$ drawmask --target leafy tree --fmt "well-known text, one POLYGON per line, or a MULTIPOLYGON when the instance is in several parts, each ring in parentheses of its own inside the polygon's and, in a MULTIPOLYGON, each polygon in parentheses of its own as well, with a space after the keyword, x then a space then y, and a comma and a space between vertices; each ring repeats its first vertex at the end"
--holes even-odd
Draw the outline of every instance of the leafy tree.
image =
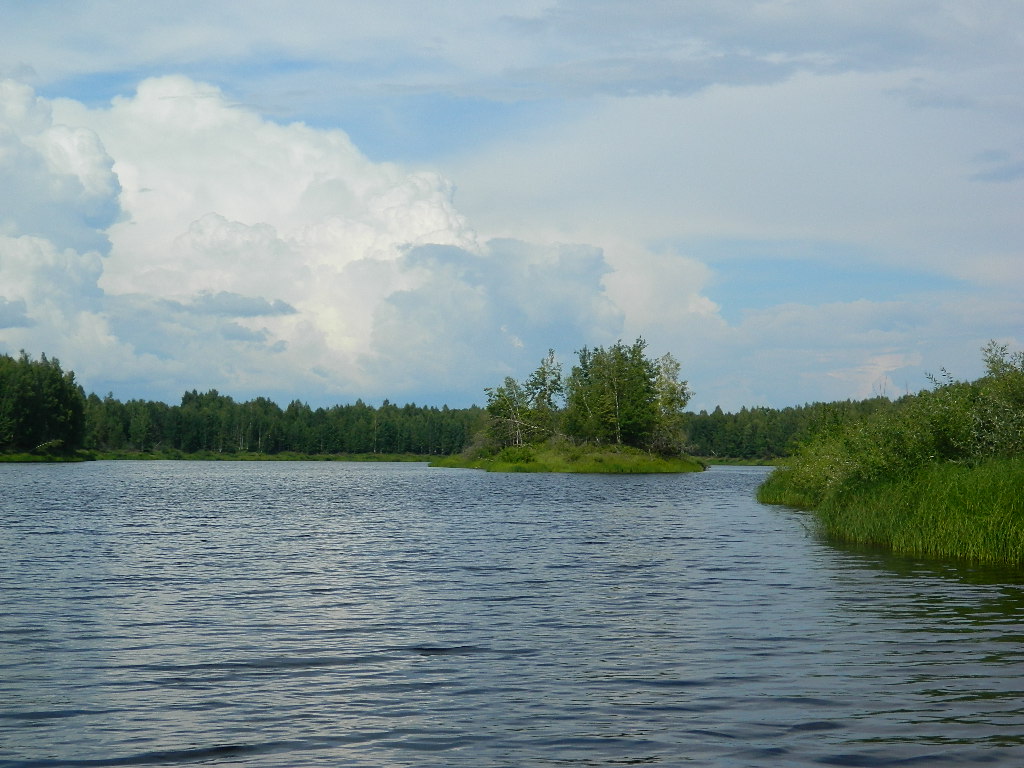
POLYGON ((530 441, 533 436, 533 425, 530 419, 530 405, 528 391, 512 377, 506 377, 503 384, 498 387, 485 389, 487 400, 486 410, 491 416, 488 434, 501 445, 521 446, 530 441))
POLYGON ((607 349, 599 347, 592 350, 586 347, 578 352, 578 364, 574 366, 566 385, 566 433, 573 438, 596 443, 610 443, 646 448, 651 447, 658 418, 657 366, 645 356, 646 341, 638 339, 630 346, 620 341, 607 349))
POLYGON ((681 453, 687 440, 685 429, 686 418, 684 411, 691 395, 687 382, 680 380, 680 365, 669 352, 656 361, 657 374, 655 384, 657 395, 656 405, 657 417, 651 439, 651 445, 654 450, 663 454, 681 453))
POLYGON ((679 379, 680 364, 669 354, 652 362, 645 353, 646 342, 639 338, 629 346, 621 341, 610 347, 582 348, 568 378, 563 378, 562 368, 551 349, 532 374, 522 383, 508 376, 500 387, 487 388, 488 438, 499 447, 524 445, 561 437, 581 443, 626 445, 665 453, 680 453, 686 441, 684 408, 690 396, 686 382, 679 379))
POLYGON ((23 350, 17 360, 5 355, 0 356, 0 450, 31 451, 35 450, 58 451, 71 451, 83 446, 85 436, 85 397, 72 372, 64 372, 56 358, 50 359, 44 354, 35 362, 23 350))
POLYGON ((549 349, 547 354, 538 367, 525 383, 525 392, 529 407, 528 420, 535 434, 542 439, 546 439, 556 434, 559 428, 561 402, 565 391, 562 376, 562 366, 557 360, 553 349, 549 349))
POLYGON ((525 444, 541 442, 559 433, 561 414, 561 402, 564 392, 561 364, 557 361, 554 351, 549 349, 548 353, 528 379, 520 383, 511 377, 506 377, 503 384, 498 387, 485 389, 487 400, 487 411, 491 418, 488 430, 489 438, 501 446, 520 446, 525 444))

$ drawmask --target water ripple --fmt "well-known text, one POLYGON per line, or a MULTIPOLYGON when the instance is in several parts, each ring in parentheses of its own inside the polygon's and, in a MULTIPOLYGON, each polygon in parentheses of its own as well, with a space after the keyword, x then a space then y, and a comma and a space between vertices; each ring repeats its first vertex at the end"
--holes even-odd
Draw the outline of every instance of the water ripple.
POLYGON ((699 475, 650 477, 495 475, 411 465, 98 463, 76 466, 0 465, 0 768, 142 765, 551 767, 624 765, 785 766, 1024 765, 1024 575, 1004 570, 911 560, 827 545, 811 535, 803 513, 760 506, 752 498, 763 469, 722 467, 699 475))

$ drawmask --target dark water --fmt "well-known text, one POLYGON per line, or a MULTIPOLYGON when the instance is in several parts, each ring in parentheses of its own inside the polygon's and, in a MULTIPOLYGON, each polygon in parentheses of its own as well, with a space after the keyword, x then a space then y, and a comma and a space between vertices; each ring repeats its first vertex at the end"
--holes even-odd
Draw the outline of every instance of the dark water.
POLYGON ((753 502, 761 469, 719 468, 700 475, 638 477, 496 475, 415 465, 160 463, 0 467, 0 766, 216 765, 221 766, 753 766, 1024 765, 1024 592, 1019 575, 844 551, 815 540, 802 514, 753 502))

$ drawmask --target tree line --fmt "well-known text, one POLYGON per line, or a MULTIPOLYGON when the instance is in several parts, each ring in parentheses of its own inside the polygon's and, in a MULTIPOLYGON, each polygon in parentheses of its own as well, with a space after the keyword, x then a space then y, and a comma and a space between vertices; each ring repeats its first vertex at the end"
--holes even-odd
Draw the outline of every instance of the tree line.
POLYGON ((456 409, 394 404, 386 400, 378 408, 361 402, 315 409, 296 399, 283 408, 265 396, 240 402, 215 390, 186 392, 178 404, 86 394, 71 371, 63 372, 59 360, 43 355, 36 361, 23 351, 18 357, 0 354, 0 452, 71 452, 75 450, 244 454, 396 454, 445 455, 460 453, 482 434, 501 446, 530 444, 558 436, 580 442, 630 445, 661 453, 683 452, 698 456, 743 459, 768 459, 788 455, 817 433, 896 405, 886 398, 797 406, 783 409, 745 408, 736 413, 683 411, 691 394, 672 355, 649 359, 643 339, 630 344, 618 343, 609 347, 583 348, 567 376, 551 351, 529 377, 521 381, 509 377, 499 386, 485 390, 487 406, 456 409))
POLYGON ((710 413, 704 410, 686 415, 687 453, 701 457, 764 460, 788 456, 814 435, 864 418, 877 411, 893 408, 896 404, 884 396, 858 401, 851 400, 826 403, 816 403, 778 409, 764 407, 744 408, 735 413, 726 413, 718 406, 710 413))
POLYGON ((520 382, 508 376, 500 386, 486 390, 489 421, 485 434, 495 448, 542 442, 557 437, 580 443, 628 445, 664 455, 682 453, 709 458, 763 460, 788 456, 813 435, 863 418, 879 410, 895 407, 894 402, 882 396, 866 400, 808 404, 780 409, 763 407, 743 408, 737 413, 726 413, 718 406, 711 412, 683 412, 692 394, 686 381, 680 378, 680 365, 670 353, 653 360, 646 355, 646 344, 642 338, 628 345, 620 341, 610 347, 582 348, 567 378, 551 350, 531 376, 520 382))
POLYGON ((109 395, 103 399, 89 394, 85 404, 86 426, 84 448, 105 451, 179 451, 183 453, 248 453, 273 455, 288 452, 307 454, 398 454, 447 455, 461 450, 476 427, 480 410, 426 407, 409 404, 400 407, 385 400, 379 408, 361 402, 315 409, 296 399, 283 409, 264 396, 240 403, 214 389, 204 393, 193 390, 183 395, 180 405, 172 406, 159 402, 133 400, 123 403, 109 395))
POLYGON ((266 397, 240 402, 215 390, 186 392, 178 405, 135 399, 123 403, 112 395, 85 394, 72 372, 64 372, 56 358, 31 359, 24 351, 18 358, 0 354, 0 453, 67 453, 82 449, 103 452, 160 452, 240 454, 399 454, 446 455, 461 451, 480 423, 481 408, 454 409, 394 404, 386 400, 377 408, 362 402, 315 409, 295 399, 285 409, 266 397))

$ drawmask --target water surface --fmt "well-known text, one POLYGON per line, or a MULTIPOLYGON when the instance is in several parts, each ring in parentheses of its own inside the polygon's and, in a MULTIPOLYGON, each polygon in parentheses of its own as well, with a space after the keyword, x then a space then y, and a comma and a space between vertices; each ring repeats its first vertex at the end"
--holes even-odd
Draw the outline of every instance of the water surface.
POLYGON ((0 465, 0 766, 236 765, 257 766, 498 766, 1024 765, 1024 592, 1017 572, 930 563, 835 548, 816 540, 803 513, 756 504, 752 495, 764 469, 719 467, 702 474, 663 476, 499 475, 405 464, 98 462, 78 465, 0 465))

